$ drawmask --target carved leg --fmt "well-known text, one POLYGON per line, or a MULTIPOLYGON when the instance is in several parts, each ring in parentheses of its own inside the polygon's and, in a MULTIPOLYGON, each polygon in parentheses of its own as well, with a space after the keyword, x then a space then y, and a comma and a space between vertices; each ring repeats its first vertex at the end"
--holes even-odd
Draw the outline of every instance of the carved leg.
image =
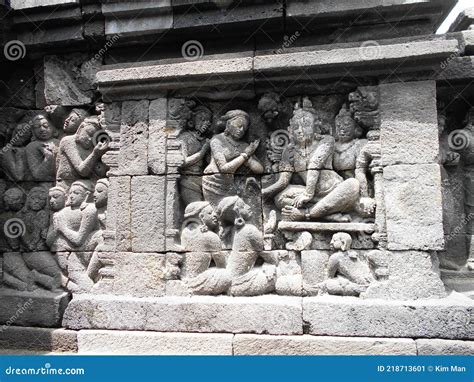
POLYGON ((358 200, 360 195, 360 185, 358 180, 353 178, 346 180, 337 186, 333 191, 318 202, 309 211, 311 220, 318 219, 332 214, 350 211, 358 200))
POLYGON ((4 274, 9 274, 12 278, 20 281, 26 284, 30 281, 30 270, 27 266, 24 260, 22 255, 16 252, 14 253, 4 253, 4 264, 3 266, 4 270, 4 274))
POLYGON ((19 291, 26 291, 28 288, 28 284, 25 282, 11 275, 6 272, 4 272, 3 277, 3 283, 7 286, 19 291))

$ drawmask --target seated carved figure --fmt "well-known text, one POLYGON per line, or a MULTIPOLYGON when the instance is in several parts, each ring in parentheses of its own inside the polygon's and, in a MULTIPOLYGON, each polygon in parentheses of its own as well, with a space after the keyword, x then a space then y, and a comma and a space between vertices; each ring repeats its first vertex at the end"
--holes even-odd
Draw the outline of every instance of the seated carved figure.
POLYGON ((108 150, 108 143, 100 140, 94 143, 94 136, 100 132, 101 127, 98 121, 97 117, 89 117, 83 121, 74 135, 64 137, 61 141, 59 147, 59 153, 57 179, 59 181, 64 181, 70 183, 75 180, 86 178, 96 179, 105 177, 106 169, 101 160, 102 155, 108 150))
POLYGON ((209 202, 194 202, 186 207, 184 217, 189 223, 184 228, 181 235, 181 243, 183 247, 187 252, 185 253, 181 272, 182 279, 186 281, 186 285, 193 294, 208 294, 215 295, 223 293, 227 291, 231 283, 230 274, 225 268, 225 259, 222 253, 222 245, 219 236, 216 232, 219 227, 218 219, 216 214, 209 202), (209 267, 213 259, 216 267, 209 267))
POLYGON ((55 179, 56 165, 56 161, 58 149, 58 142, 56 138, 58 133, 46 117, 42 115, 38 115, 33 119, 32 142, 27 145, 26 151, 28 167, 33 179, 39 181, 51 181, 55 179))
POLYGON ((7 178, 13 181, 19 181, 28 180, 29 176, 28 165, 25 146, 30 142, 32 135, 30 124, 26 123, 24 124, 19 124, 14 130, 10 142, 10 146, 5 147, 0 153, 1 162, 1 166, 7 178))
POLYGON ((226 125, 224 132, 213 137, 210 142, 211 150, 211 161, 204 172, 203 181, 203 189, 204 199, 216 207, 222 199, 230 193, 236 194, 234 186, 234 175, 243 166, 247 167, 250 172, 256 174, 260 174, 264 172, 263 166, 253 155, 258 147, 260 142, 257 140, 249 144, 242 140, 249 127, 250 119, 248 114, 241 110, 233 110, 226 113, 221 119, 226 125))
POLYGON ((358 296, 367 289, 371 282, 376 280, 370 268, 368 261, 364 259, 356 252, 350 250, 352 242, 352 238, 349 234, 340 232, 333 235, 331 242, 331 247, 338 252, 333 253, 329 259, 328 266, 328 279, 320 285, 322 291, 333 295, 354 296, 358 296))
POLYGON ((88 251, 93 251, 97 244, 95 238, 99 228, 99 222, 97 216, 97 211, 94 205, 88 202, 89 196, 91 192, 90 186, 84 181, 76 181, 71 186, 69 191, 68 206, 53 215, 53 229, 50 231, 49 238, 53 240, 50 244, 51 249, 58 251, 69 251, 73 250, 88 251))
POLYGON ((321 219, 340 222, 350 221, 350 216, 344 213, 354 210, 359 203, 360 191, 360 185, 358 180, 351 178, 344 180, 333 168, 333 159, 335 142, 333 137, 320 134, 320 126, 316 125, 315 110, 307 106, 310 101, 306 101, 302 109, 297 105, 290 121, 289 133, 290 137, 290 143, 282 156, 279 178, 274 184, 267 187, 263 190, 263 196, 268 197, 276 195, 274 200, 277 207, 281 209, 284 217, 294 221, 308 220, 317 221, 321 219), (295 185, 291 184, 293 176, 297 176, 305 185, 295 185))
POLYGON ((357 125, 348 110, 343 106, 335 121, 336 129, 336 140, 334 150, 333 163, 333 167, 344 179, 353 178, 355 177, 355 170, 360 152, 367 142, 365 139, 358 139, 361 133, 361 129, 357 125))
POLYGON ((26 231, 22 238, 23 249, 30 252, 35 251, 42 251, 48 249, 46 242, 47 234, 49 226, 49 212, 47 208, 48 200, 48 190, 42 187, 34 187, 29 191, 24 209, 21 214, 26 226, 26 231))
POLYGON ((201 177, 204 166, 204 159, 210 148, 209 140, 205 136, 211 125, 212 117, 212 112, 207 108, 203 106, 199 106, 195 108, 186 129, 179 134, 178 139, 181 143, 181 150, 184 161, 179 170, 184 173, 180 179, 181 196, 185 205, 198 201, 203 200, 202 191, 202 184, 201 177), (188 174, 192 176, 185 176, 188 174))
POLYGON ((218 207, 217 212, 224 229, 223 232, 228 234, 232 241, 232 249, 228 259, 226 268, 232 278, 232 284, 230 290, 231 294, 237 296, 254 296, 272 292, 275 288, 276 270, 275 264, 279 261, 273 257, 272 253, 263 251, 263 235, 255 225, 248 223, 252 215, 251 207, 244 202, 239 196, 231 196, 221 200, 218 207), (256 266, 256 261, 260 257, 266 262, 261 266, 256 266))

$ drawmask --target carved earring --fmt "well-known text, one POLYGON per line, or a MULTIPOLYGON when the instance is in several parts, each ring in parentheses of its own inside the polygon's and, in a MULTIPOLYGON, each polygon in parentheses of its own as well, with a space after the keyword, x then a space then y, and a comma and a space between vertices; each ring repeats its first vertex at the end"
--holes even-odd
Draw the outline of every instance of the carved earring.
POLYGON ((238 216, 234 221, 234 225, 238 227, 241 227, 245 225, 245 220, 240 216, 238 216))

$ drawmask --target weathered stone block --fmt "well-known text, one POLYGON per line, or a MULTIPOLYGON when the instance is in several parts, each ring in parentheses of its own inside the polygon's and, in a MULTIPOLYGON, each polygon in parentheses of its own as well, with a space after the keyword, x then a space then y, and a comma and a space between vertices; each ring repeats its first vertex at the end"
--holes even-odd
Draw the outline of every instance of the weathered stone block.
POLYGON ((166 168, 166 134, 167 112, 167 98, 163 97, 150 102, 149 113, 149 130, 148 153, 148 167, 151 173, 157 175, 165 174, 166 168))
POLYGON ((418 355, 474 355, 474 341, 461 341, 453 340, 431 339, 417 339, 416 343, 418 355))
POLYGON ((122 118, 120 138, 119 167, 119 173, 122 175, 146 175, 148 172, 147 158, 148 148, 148 119, 149 103, 146 99, 141 101, 127 101, 122 103, 122 118))
POLYGON ((95 330, 83 330, 78 333, 79 353, 84 354, 102 354, 165 355, 232 355, 232 334, 165 333, 149 332, 117 331, 95 330))
POLYGON ((115 233, 115 249, 118 251, 131 251, 131 240, 132 236, 131 223, 132 214, 131 209, 131 178, 127 176, 121 177, 111 177, 110 182, 108 200, 107 230, 115 233))
POLYGON ((116 295, 143 297, 157 297, 165 294, 165 286, 166 258, 166 254, 150 254, 152 253, 141 254, 125 252, 115 253, 100 254, 107 257, 107 261, 113 264, 107 266, 111 269, 104 280, 95 285, 94 290, 100 293, 108 293, 116 295))
POLYGON ((411 252, 395 252, 386 254, 389 272, 389 276, 388 280, 372 284, 364 294, 364 298, 378 298, 390 300, 413 300, 427 298, 440 298, 446 296, 445 288, 441 280, 437 256, 431 253, 410 251, 411 252))
POLYGON ((54 329, 27 327, 20 327, 12 326, 4 328, 0 326, 0 348, 7 349, 21 349, 27 351, 41 351, 64 352, 77 352, 77 332, 63 329, 54 329))
POLYGON ((419 82, 404 82, 380 85, 381 144, 382 160, 382 165, 437 163, 439 152, 439 144, 436 102, 436 81, 421 81, 419 82))
POLYGON ((301 298, 295 297, 280 297, 276 299, 271 296, 247 297, 204 297, 198 296, 190 297, 137 298, 106 296, 78 295, 71 301, 64 315, 63 325, 68 328, 79 329, 104 329, 197 332, 252 333, 285 334, 302 334, 303 330, 302 319, 301 298))
POLYGON ((43 292, 39 294, 36 292, 19 292, 4 289, 0 291, 0 305, 2 308, 0 311, 0 324, 5 325, 2 327, 19 326, 58 327, 59 327, 64 310, 69 300, 69 296, 67 292, 57 292, 59 293, 43 292))
POLYGON ((442 299, 422 300, 406 302, 377 300, 367 300, 350 297, 339 297, 331 296, 303 298, 303 318, 309 334, 320 335, 387 337, 466 339, 474 339, 474 303, 467 297, 453 294, 447 298, 442 299))
POLYGON ((264 335, 236 334, 233 341, 234 355, 416 355, 416 350, 415 341, 411 339, 370 338, 322 337, 306 335, 300 336, 276 336, 264 335))
POLYGON ((308 295, 316 294, 318 291, 317 285, 327 279, 327 264, 331 253, 328 251, 310 250, 312 251, 302 251, 301 256, 303 283, 303 291, 308 295))
POLYGON ((165 250, 165 188, 166 178, 163 176, 139 176, 132 178, 131 196, 131 204, 132 210, 131 215, 132 219, 132 248, 134 252, 161 252, 165 250))
POLYGON ((78 106, 92 103, 95 87, 95 76, 102 63, 84 54, 71 54, 66 56, 47 56, 44 60, 44 96, 47 105, 78 106))
POLYGON ((421 164, 419 165, 400 165, 384 167, 383 182, 385 198, 388 245, 388 250, 408 250, 412 249, 425 250, 444 250, 444 238, 442 208, 441 178, 439 164, 421 164))

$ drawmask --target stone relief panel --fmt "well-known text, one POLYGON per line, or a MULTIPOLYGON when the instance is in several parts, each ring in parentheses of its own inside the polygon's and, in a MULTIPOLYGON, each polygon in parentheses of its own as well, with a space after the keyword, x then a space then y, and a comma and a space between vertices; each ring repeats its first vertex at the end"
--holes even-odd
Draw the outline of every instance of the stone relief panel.
POLYGON ((67 108, 60 106, 47 106, 44 111, 19 112, 15 110, 3 110, 7 124, 4 143, 0 154, 1 172, 5 178, 0 189, 3 208, 0 217, 2 228, 0 243, 2 266, 0 293, 34 293, 39 296, 45 293, 61 294, 65 291, 90 290, 99 270, 96 251, 100 251, 103 243, 102 233, 105 228, 109 182, 106 178, 107 167, 100 159, 108 148, 108 139, 99 122, 99 117, 89 110, 78 108, 67 108))

